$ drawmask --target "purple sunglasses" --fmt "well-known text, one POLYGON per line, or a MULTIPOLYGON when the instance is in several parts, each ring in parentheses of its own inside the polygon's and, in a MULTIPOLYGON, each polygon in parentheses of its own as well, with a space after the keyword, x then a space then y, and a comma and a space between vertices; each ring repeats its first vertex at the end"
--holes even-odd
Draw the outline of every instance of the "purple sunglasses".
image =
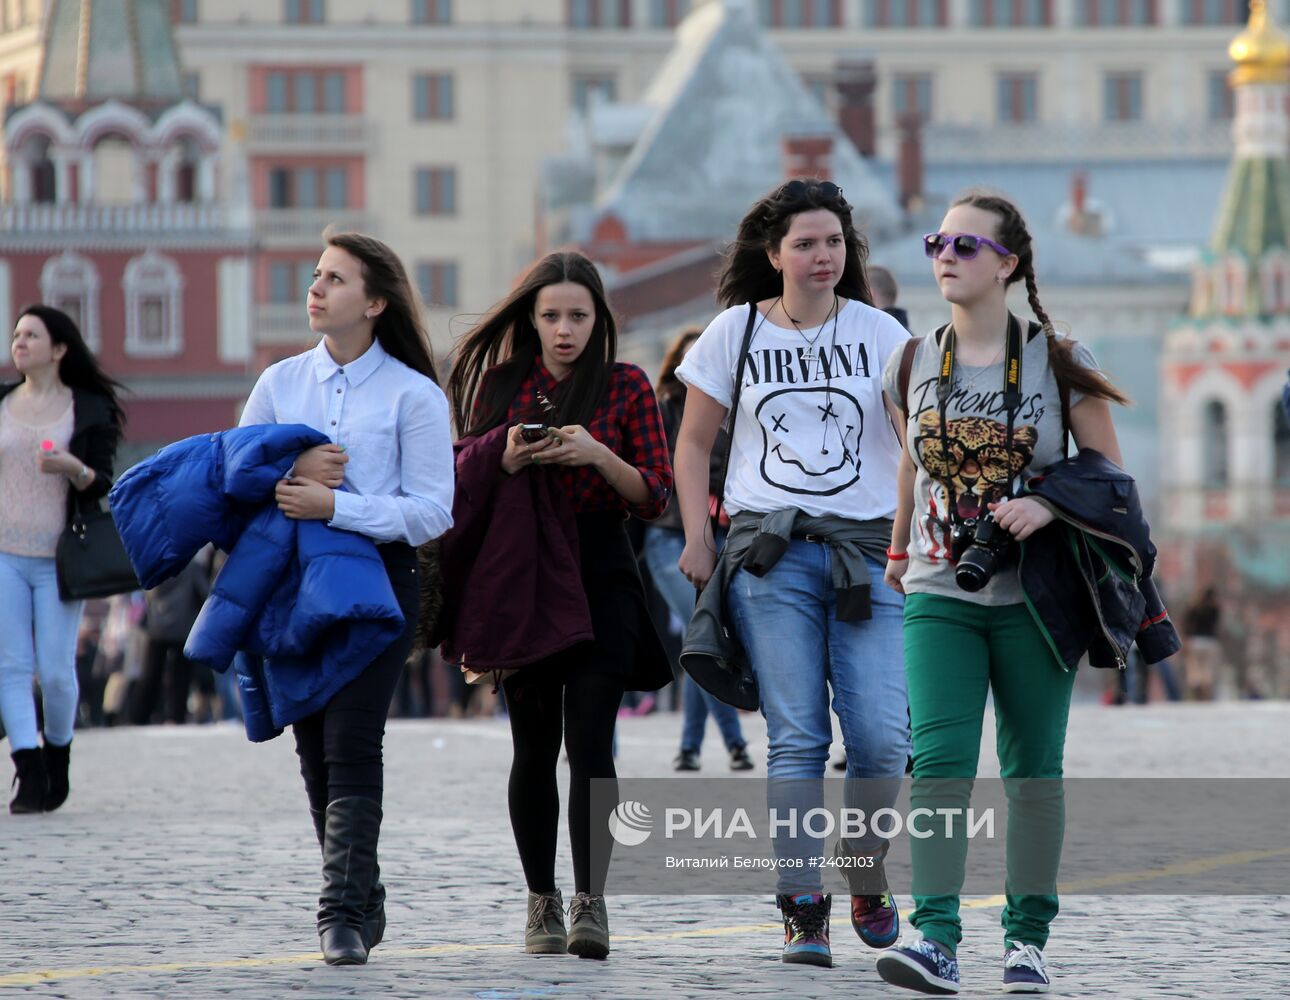
POLYGON ((957 259, 970 260, 976 257, 982 244, 985 244, 1002 256, 1010 256, 1012 252, 1000 244, 983 236, 965 233, 951 234, 937 232, 922 236, 926 257, 934 259, 939 257, 947 245, 952 243, 953 253, 957 259))

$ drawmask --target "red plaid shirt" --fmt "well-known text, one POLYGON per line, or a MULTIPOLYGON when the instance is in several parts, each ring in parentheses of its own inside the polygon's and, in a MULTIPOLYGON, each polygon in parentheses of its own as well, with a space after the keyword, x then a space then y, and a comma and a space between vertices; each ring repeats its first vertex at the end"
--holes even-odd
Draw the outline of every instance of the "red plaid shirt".
MULTIPOLYGON (((632 505, 613 489, 599 472, 589 466, 547 468, 559 477, 563 490, 577 513, 623 509, 645 520, 653 520, 662 514, 672 493, 673 479, 666 436, 654 391, 646 373, 636 365, 617 361, 614 366, 606 392, 586 429, 591 435, 640 472, 649 491, 649 498, 644 505, 632 505)), ((558 383, 538 359, 519 388, 508 410, 508 423, 546 421, 542 399, 553 399, 558 383)))

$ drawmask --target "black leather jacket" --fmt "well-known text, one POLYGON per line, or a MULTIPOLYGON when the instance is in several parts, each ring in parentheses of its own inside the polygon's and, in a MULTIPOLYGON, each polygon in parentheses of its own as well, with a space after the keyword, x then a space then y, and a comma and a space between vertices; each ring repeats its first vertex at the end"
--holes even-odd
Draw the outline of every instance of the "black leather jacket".
POLYGON ((1124 668, 1131 645, 1136 642, 1145 662, 1155 663, 1178 651, 1182 644, 1151 578, 1156 554, 1133 478, 1094 449, 1082 449, 1078 454, 1057 463, 1027 481, 1025 494, 1035 497, 1056 514, 1056 520, 1021 544, 1020 580, 1026 602, 1058 658, 1069 668, 1074 668, 1087 651, 1092 666, 1124 668))

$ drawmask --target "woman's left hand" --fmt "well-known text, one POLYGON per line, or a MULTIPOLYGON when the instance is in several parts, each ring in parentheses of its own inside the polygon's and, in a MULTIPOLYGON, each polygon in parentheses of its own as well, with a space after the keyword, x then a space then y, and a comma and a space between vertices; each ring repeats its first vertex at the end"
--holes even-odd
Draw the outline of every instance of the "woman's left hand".
POLYGON ((1019 541, 1025 539, 1054 520, 1055 515, 1046 505, 1031 497, 1021 497, 989 504, 989 509, 994 514, 996 522, 1011 533, 1019 541))
POLYGON ((275 500, 279 508, 287 518, 300 520, 330 520, 335 514, 335 499, 333 490, 313 480, 298 478, 280 480, 275 489, 275 500))
POLYGON ((553 427, 548 431, 553 439, 553 445, 541 454, 541 464, 548 465, 581 466, 598 465, 603 459, 612 454, 606 446, 597 440, 582 425, 570 425, 563 427, 553 427))
POLYGON ((48 474, 59 474, 73 478, 82 469, 82 463, 68 452, 58 449, 52 449, 47 451, 41 451, 38 456, 38 464, 41 471, 48 474))

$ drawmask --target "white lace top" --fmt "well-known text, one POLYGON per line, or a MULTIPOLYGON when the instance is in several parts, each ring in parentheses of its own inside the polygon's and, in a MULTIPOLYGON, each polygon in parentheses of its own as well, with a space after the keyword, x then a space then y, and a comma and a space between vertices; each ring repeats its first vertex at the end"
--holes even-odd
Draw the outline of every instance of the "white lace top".
POLYGON ((25 424, 13 416, 11 394, 0 401, 0 551, 20 556, 52 558, 56 552, 57 542, 65 524, 67 498, 70 485, 66 476, 41 472, 37 461, 42 441, 50 439, 59 450, 66 450, 70 442, 74 425, 74 407, 71 403, 54 422, 38 427, 25 424))

